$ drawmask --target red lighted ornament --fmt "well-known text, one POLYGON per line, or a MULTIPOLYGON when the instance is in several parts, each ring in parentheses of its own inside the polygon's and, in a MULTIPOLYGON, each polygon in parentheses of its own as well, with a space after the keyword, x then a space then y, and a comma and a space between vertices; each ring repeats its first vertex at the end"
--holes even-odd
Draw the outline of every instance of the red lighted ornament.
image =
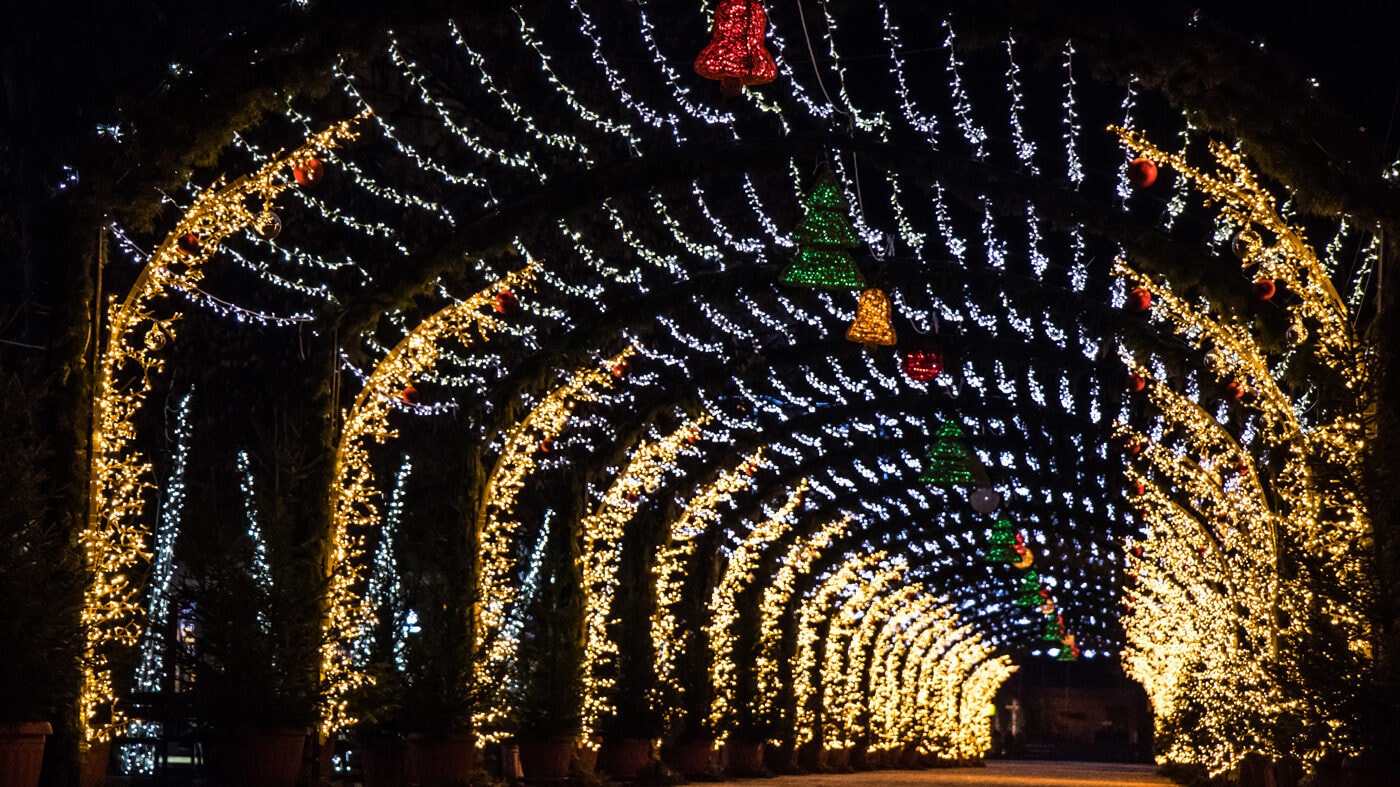
POLYGON ((1134 493, 1139 496, 1144 495, 1146 491, 1145 485, 1140 481, 1134 483, 1134 493))
POLYGON ((1226 386, 1226 391, 1229 396, 1235 400, 1239 400, 1243 398, 1245 394, 1245 389, 1241 384, 1235 381, 1231 381, 1226 386))
POLYGON ((1134 158, 1129 164, 1127 174, 1130 184, 1138 189, 1145 189, 1150 187, 1155 183, 1158 173, 1157 165, 1149 159, 1142 157, 1134 158))
POLYGON ((904 372, 909 379, 920 382, 927 382, 932 380, 940 374, 944 367, 943 355, 935 351, 921 350, 911 350, 904 353, 902 365, 904 372))
POLYGON ((1129 293, 1126 304, 1128 309, 1135 312, 1145 312, 1151 307, 1152 299, 1151 293, 1147 289, 1139 287, 1134 289, 1129 293))
POLYGON ((504 289, 496 293, 493 304, 493 309, 498 313, 506 315, 513 314, 518 307, 518 300, 514 294, 508 289, 504 289))
POLYGON ((1144 390, 1147 384, 1146 379, 1135 373, 1128 375, 1127 382, 1129 390, 1133 392, 1140 392, 1144 390))
POLYGON ((294 166, 292 171, 294 180, 298 185, 305 186, 315 185, 323 179, 325 174, 324 164, 314 157, 306 160, 294 166))
POLYGON ((410 385, 405 387, 401 393, 400 397, 403 402, 409 404, 418 404, 418 392, 416 388, 410 385))
POLYGON ((179 238, 176 245, 179 252, 186 255, 192 255, 198 253, 200 249, 200 242, 197 236, 193 233, 186 233, 179 238))
POLYGON ((611 372, 612 376, 618 379, 622 379, 627 375, 629 368, 628 364, 625 362, 617 362, 611 368, 611 372))
POLYGON ((551 438, 546 438, 539 443, 539 449, 541 452, 548 453, 552 450, 554 442, 551 438))
POLYGON ((1264 301, 1268 301, 1272 299, 1276 293, 1277 287, 1274 281, 1270 279, 1258 279, 1253 284, 1253 292, 1255 297, 1259 300, 1264 301))
POLYGON ((777 74, 776 63, 765 47, 767 16, 762 4, 756 0, 722 0, 715 11, 712 40, 698 55, 694 64, 695 71, 704 78, 719 81, 725 95, 735 95, 745 86, 764 84, 774 81, 777 74))
POLYGON ((1132 455, 1138 455, 1142 449, 1142 444, 1136 441, 1132 441, 1126 444, 1126 450, 1132 455))

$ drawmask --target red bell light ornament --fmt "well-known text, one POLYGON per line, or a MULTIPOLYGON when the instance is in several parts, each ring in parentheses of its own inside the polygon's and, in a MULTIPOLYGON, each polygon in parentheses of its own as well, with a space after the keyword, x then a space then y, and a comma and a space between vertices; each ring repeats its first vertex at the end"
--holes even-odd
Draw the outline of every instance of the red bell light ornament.
POLYGON ((1130 391, 1135 392, 1141 392, 1146 388, 1147 382, 1145 378, 1135 373, 1128 374, 1127 385, 1130 391))
POLYGON ((757 0, 722 0, 715 11, 712 40, 698 55, 694 64, 695 71, 704 78, 719 81, 725 95, 735 95, 745 86, 765 84, 773 81, 777 74, 776 62, 765 46, 767 15, 762 3, 757 0))
POLYGON ((1128 180, 1134 188, 1141 189, 1149 188, 1155 183, 1158 173, 1157 165, 1149 159, 1143 157, 1139 157, 1134 159, 1129 163, 1127 173, 1128 180))
POLYGON ((944 359, 940 352, 925 350, 911 350, 904 353, 902 364, 903 371, 909 379, 919 382, 928 382, 936 378, 944 368, 944 359))
POLYGON ((1259 279, 1254 282, 1252 287, 1254 296, 1261 301, 1268 301, 1272 299, 1276 293, 1277 287, 1274 281, 1270 279, 1259 279))
POLYGON ((1130 311, 1139 312, 1145 312, 1150 309, 1152 302, 1152 296, 1150 291, 1144 288, 1138 287, 1130 291, 1126 302, 1126 306, 1130 311))

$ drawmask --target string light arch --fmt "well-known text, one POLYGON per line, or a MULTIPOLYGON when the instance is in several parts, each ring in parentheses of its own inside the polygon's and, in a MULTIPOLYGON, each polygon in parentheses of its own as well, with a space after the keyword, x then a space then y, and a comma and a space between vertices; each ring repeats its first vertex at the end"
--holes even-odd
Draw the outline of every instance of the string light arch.
MULTIPOLYGON (((912 443, 929 436, 930 415, 914 412, 917 398, 937 399, 974 429, 974 446, 1010 507, 1047 538, 1086 528, 1065 565, 1111 564, 1132 527, 1127 506, 1092 481, 1124 458, 1110 423, 1136 414, 1116 371, 1114 335, 1137 319, 1112 313, 1125 294, 1108 267, 1118 252, 1144 260, 1195 259, 1229 239, 1169 198, 1142 198, 1127 190, 1122 154, 1094 143, 1096 123, 1127 122, 1149 99, 1130 91, 1121 104, 1080 104, 1073 44, 1058 52, 1063 68, 1034 75, 1019 69, 1018 42, 1007 34, 1003 53, 964 52, 951 21, 938 28, 947 86, 931 99, 927 79, 912 87, 899 4, 877 2, 877 20, 890 57, 875 68, 853 66, 839 56, 852 29, 822 10, 821 100, 786 45, 795 21, 774 9, 772 40, 780 90, 756 87, 729 104, 707 97, 672 66, 681 39, 638 4, 631 43, 607 40, 589 3, 576 0, 556 20, 509 8, 509 34, 492 39, 452 24, 441 52, 420 40, 395 40, 380 62, 334 75, 345 105, 359 110, 393 94, 429 118, 415 127, 377 113, 371 142, 337 157, 354 192, 340 206, 312 195, 298 197, 335 226, 327 237, 353 237, 358 275, 334 266, 325 237, 259 251, 272 260, 252 273, 264 285, 350 303, 341 323, 365 334, 411 330, 411 312, 469 282, 481 285, 501 275, 507 255, 462 255, 490 248, 555 261, 541 276, 542 301, 497 350, 449 357, 430 382, 459 401, 478 437, 488 443, 510 417, 514 375, 551 364, 553 345, 602 346, 592 329, 615 319, 638 347, 628 396, 598 408, 559 455, 577 460, 679 400, 665 394, 675 384, 713 416, 703 457, 663 484, 664 493, 687 489, 721 463, 762 445, 776 470, 760 470, 755 485, 768 492, 800 473, 814 477, 810 522, 828 520, 878 496, 926 511, 933 498, 864 480, 862 471, 920 454, 885 455, 873 448, 828 449, 902 421, 912 443), (927 327, 936 315, 955 359, 943 383, 919 387, 904 381, 895 358, 823 343, 854 316, 851 299, 770 291, 769 277, 789 254, 813 158, 831 161, 871 265, 891 271, 895 311, 927 327), (1035 141, 1021 122, 1035 101, 1052 110, 1060 125, 1035 141), (737 285, 702 305, 676 302, 731 273, 737 285), (498 51, 538 65, 526 82, 504 79, 498 51), (420 238, 373 216, 387 205, 413 216, 420 238), (1012 473, 1005 457, 1037 430, 1048 435, 1012 473), (328 284, 356 276, 375 284, 373 297, 356 297, 328 284), (967 76, 992 61, 1007 78, 990 89, 967 76), (643 333, 628 317, 640 304, 655 307, 656 328, 643 333), (981 113, 976 96, 1010 98, 1005 116, 981 113), (563 69, 554 51, 585 51, 584 67, 563 69), (393 159, 397 168, 363 166, 374 155, 393 159), (833 417, 794 416, 803 403, 833 417), (1070 484, 1067 465, 1092 464, 1070 484), (608 96, 606 109, 581 98, 594 93, 608 96), (394 263, 363 261, 372 247, 394 263), (819 350, 818 359, 781 358, 819 350), (294 287, 290 271, 310 272, 294 287)), ((1115 650, 1116 588, 1106 581, 1085 590, 1109 653, 1115 650)), ((937 521, 939 535, 955 534, 969 549, 982 520, 962 515, 937 521)), ((999 631, 994 615, 969 618, 993 640, 999 631)), ((833 557, 857 546, 852 534, 829 547, 833 557)), ((1037 565, 1057 565, 1053 544, 1039 551, 1037 565)), ((365 341, 371 357, 394 344, 365 341)))

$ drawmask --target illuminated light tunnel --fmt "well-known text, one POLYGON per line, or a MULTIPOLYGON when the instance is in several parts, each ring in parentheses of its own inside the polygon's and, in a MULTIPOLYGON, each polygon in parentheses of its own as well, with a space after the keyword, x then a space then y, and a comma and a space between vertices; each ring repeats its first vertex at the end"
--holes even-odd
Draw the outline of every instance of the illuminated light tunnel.
MULTIPOLYGON (((1364 748, 1340 687, 1268 674, 1307 666, 1307 610, 1327 613, 1339 675, 1363 675, 1372 656, 1364 606, 1367 512, 1357 490, 1361 353, 1343 317, 1363 306, 1378 242, 1341 216, 1309 245, 1267 221, 1275 211, 1223 148, 1135 80, 1100 84, 1072 42, 1021 41, 1004 29, 962 45, 956 21, 880 1, 857 20, 770 6, 765 40, 777 69, 772 85, 708 84, 689 67, 709 28, 709 4, 673 18, 638 2, 620 16, 575 1, 549 15, 525 6, 403 30, 375 56, 347 58, 326 75, 329 91, 239 134, 220 165, 270 174, 205 198, 196 184, 175 198, 185 215, 151 256, 136 233, 110 228, 126 258, 149 271, 129 331, 106 345, 113 391, 99 397, 94 522, 88 539, 119 551, 155 539, 150 586, 188 594, 199 626, 234 581, 208 566, 209 549, 250 554, 246 578, 268 605, 200 636, 263 638, 286 693, 326 740, 372 724, 470 733, 473 746, 562 735, 589 751, 626 737, 663 740, 671 757, 697 741, 701 757, 672 766, 702 772, 721 743, 732 769, 781 768, 977 760, 992 744, 985 709, 1018 662, 1121 658, 1155 705, 1166 758, 1223 774, 1251 755, 1308 763, 1364 748), (842 251, 893 306, 894 348, 847 341, 860 287, 797 288, 778 283, 810 238, 798 237, 820 178, 830 177, 855 240, 842 251), (154 464, 130 451, 158 431, 157 399, 179 400, 179 417, 221 422, 204 432, 170 423, 174 444, 154 464), (966 477, 926 477, 945 424, 962 432, 950 451, 966 477), (1230 511, 1241 463, 1260 480, 1262 507, 1230 511), (919 381, 901 367, 911 350, 941 353, 943 371, 919 381), (1265 548, 1274 562, 1307 557, 1307 568, 1241 575, 1265 548), (1019 537, 1014 560, 988 559, 1002 518, 1019 537), (1253 297, 1240 260, 1286 292, 1276 300, 1253 297), (1226 668, 1248 676, 1230 693, 1199 685, 1226 668), (1136 190, 1140 153, 1161 166, 1155 185, 1136 190), (1151 308, 1124 309, 1134 286, 1154 290, 1151 308), (1284 719, 1305 731, 1290 743, 1266 738, 1284 719), (1243 516, 1266 516, 1275 538, 1267 544, 1243 516), (1340 260, 1354 254, 1368 264, 1339 282, 1340 260), (1317 503, 1310 472, 1341 489, 1317 503), (971 496, 988 488, 1001 503, 979 513, 971 496), (1288 452, 1302 444, 1337 452, 1304 460, 1288 452), (1277 535, 1301 511, 1320 524, 1277 535)), ((105 659, 114 641, 141 649, 140 691, 164 686, 171 610, 159 594, 96 583, 85 696, 90 738, 153 729, 119 697, 105 659)), ((230 684, 233 656, 228 651, 194 665, 193 692, 230 684)), ((150 768, 149 745, 123 748, 124 768, 150 768)))

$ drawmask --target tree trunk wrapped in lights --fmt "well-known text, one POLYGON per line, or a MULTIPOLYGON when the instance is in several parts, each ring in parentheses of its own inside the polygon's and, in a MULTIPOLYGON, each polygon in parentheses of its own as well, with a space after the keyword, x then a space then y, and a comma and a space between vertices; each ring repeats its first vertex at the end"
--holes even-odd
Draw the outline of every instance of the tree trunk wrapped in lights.
POLYGON ((814 533, 797 541, 783 556, 778 569, 765 589, 761 599, 758 652, 753 672, 753 689, 748 707, 748 727, 771 737, 770 742, 779 743, 781 736, 789 736, 793 726, 791 695, 793 690, 792 655, 797 645, 785 635, 792 628, 784 624, 797 579, 810 573, 814 563, 835 539, 847 532, 851 526, 850 516, 827 523, 814 533))
MULTIPOLYGON (((514 580, 516 547, 523 525, 515 519, 515 508, 528 476, 536 467, 545 442, 563 433, 578 403, 597 401, 602 395, 595 389, 611 389, 618 381, 609 371, 632 356, 636 348, 630 346, 611 358, 576 370, 565 384, 551 392, 505 435, 504 446, 488 478, 474 527, 479 536, 479 599, 473 615, 474 638, 482 654, 474 666, 474 682, 483 697, 473 715, 473 728, 482 740, 499 740, 508 733, 508 722, 514 710, 510 686, 501 680, 514 668, 520 643, 511 619, 519 617, 520 590, 514 580)), ((579 620, 579 642, 585 638, 579 620)))
MULTIPOLYGON (((741 461, 735 469, 725 471, 693 495, 682 515, 670 524, 668 537, 659 550, 651 567, 657 605, 651 620, 656 684, 649 695, 653 709, 664 718, 666 730, 677 733, 685 720, 683 710, 686 691, 678 674, 678 665, 696 639, 695 634, 686 632, 679 617, 688 559, 695 551, 696 541, 719 517, 717 507, 738 491, 752 485, 752 469, 762 462, 762 448, 741 461)), ((709 719, 698 719, 696 723, 707 723, 709 719)))
POLYGON ((1360 494, 1369 383, 1367 355, 1352 327, 1352 317, 1301 230, 1280 219, 1272 197, 1235 151, 1213 142, 1214 171, 1195 168, 1181 155, 1162 152, 1135 131, 1115 128, 1130 151, 1173 169, 1218 211, 1218 222, 1236 232, 1236 250, 1247 279, 1277 282, 1296 296, 1286 304, 1290 345, 1273 349, 1225 307, 1176 292, 1165 279, 1143 274, 1124 259, 1115 263, 1115 274, 1152 294, 1152 319, 1184 341, 1198 365, 1187 376, 1186 390, 1222 391, 1198 400, 1156 372, 1155 360, 1144 351, 1124 350, 1124 360, 1146 385, 1156 424, 1118 423, 1119 436, 1144 448, 1129 457, 1128 477, 1146 492, 1132 503, 1144 513, 1144 536, 1127 558, 1138 583, 1130 590, 1125 665, 1147 690, 1158 720, 1159 744, 1167 760, 1201 764, 1217 775, 1237 766, 1249 755, 1301 762, 1311 769, 1325 754, 1356 754, 1363 748, 1367 729, 1358 709, 1374 675, 1370 516, 1360 494), (1284 382, 1292 369, 1304 369, 1307 385, 1297 392, 1284 382), (1146 431, 1167 436, 1149 441, 1146 431))
POLYGON ((85 743, 108 740, 126 726, 125 716, 117 704, 109 661, 110 651, 134 649, 142 631, 144 612, 138 599, 144 588, 133 580, 136 568, 149 560, 150 529, 142 520, 152 466, 137 449, 135 419, 152 387, 152 375, 164 369, 162 351, 175 335, 179 313, 164 306, 168 294, 197 292, 206 264, 224 239, 257 222, 248 202, 268 203, 287 188, 287 163, 325 152, 355 136, 356 117, 318 132, 287 156, 273 158, 255 172, 227 184, 220 183, 198 194, 176 227, 152 253, 125 299, 111 306, 108 316, 108 337, 97 367, 94 396, 88 522, 78 537, 84 553, 87 578, 82 617, 85 638, 79 708, 85 743))
POLYGON ((376 614, 362 587, 365 575, 363 540, 380 526, 380 498, 369 449, 374 443, 382 444, 397 435, 389 421, 390 413, 404 401, 410 382, 427 374, 438 363, 444 341, 471 342, 501 329, 503 323, 483 310, 499 289, 510 286, 521 287, 532 280, 537 270, 533 263, 464 300, 444 308, 418 324, 374 369, 348 412, 336 452, 330 505, 332 517, 329 554, 326 565, 327 586, 321 645, 321 733, 326 736, 354 725, 359 720, 349 709, 350 697, 373 680, 356 662, 354 645, 376 627, 376 614))
POLYGON ((695 443, 702 427, 711 417, 705 415, 688 421, 662 439, 645 441, 633 452, 628 464, 611 485, 595 513, 582 520, 585 606, 584 693, 580 736, 589 741, 598 732, 600 723, 606 721, 617 712, 613 698, 621 655, 615 637, 619 612, 614 607, 625 527, 636 511, 640 496, 656 486, 665 474, 673 470, 678 457, 695 443))
POLYGON ((753 527, 730 556, 720 580, 712 592, 709 602, 710 618, 704 629, 710 650, 709 678, 714 690, 709 719, 712 728, 719 732, 719 740, 727 740, 736 726, 739 704, 738 689, 740 666, 735 652, 740 612, 736 600, 744 586, 753 583, 753 573, 766 548, 787 533, 808 489, 808 482, 804 479, 795 487, 782 507, 753 527))

